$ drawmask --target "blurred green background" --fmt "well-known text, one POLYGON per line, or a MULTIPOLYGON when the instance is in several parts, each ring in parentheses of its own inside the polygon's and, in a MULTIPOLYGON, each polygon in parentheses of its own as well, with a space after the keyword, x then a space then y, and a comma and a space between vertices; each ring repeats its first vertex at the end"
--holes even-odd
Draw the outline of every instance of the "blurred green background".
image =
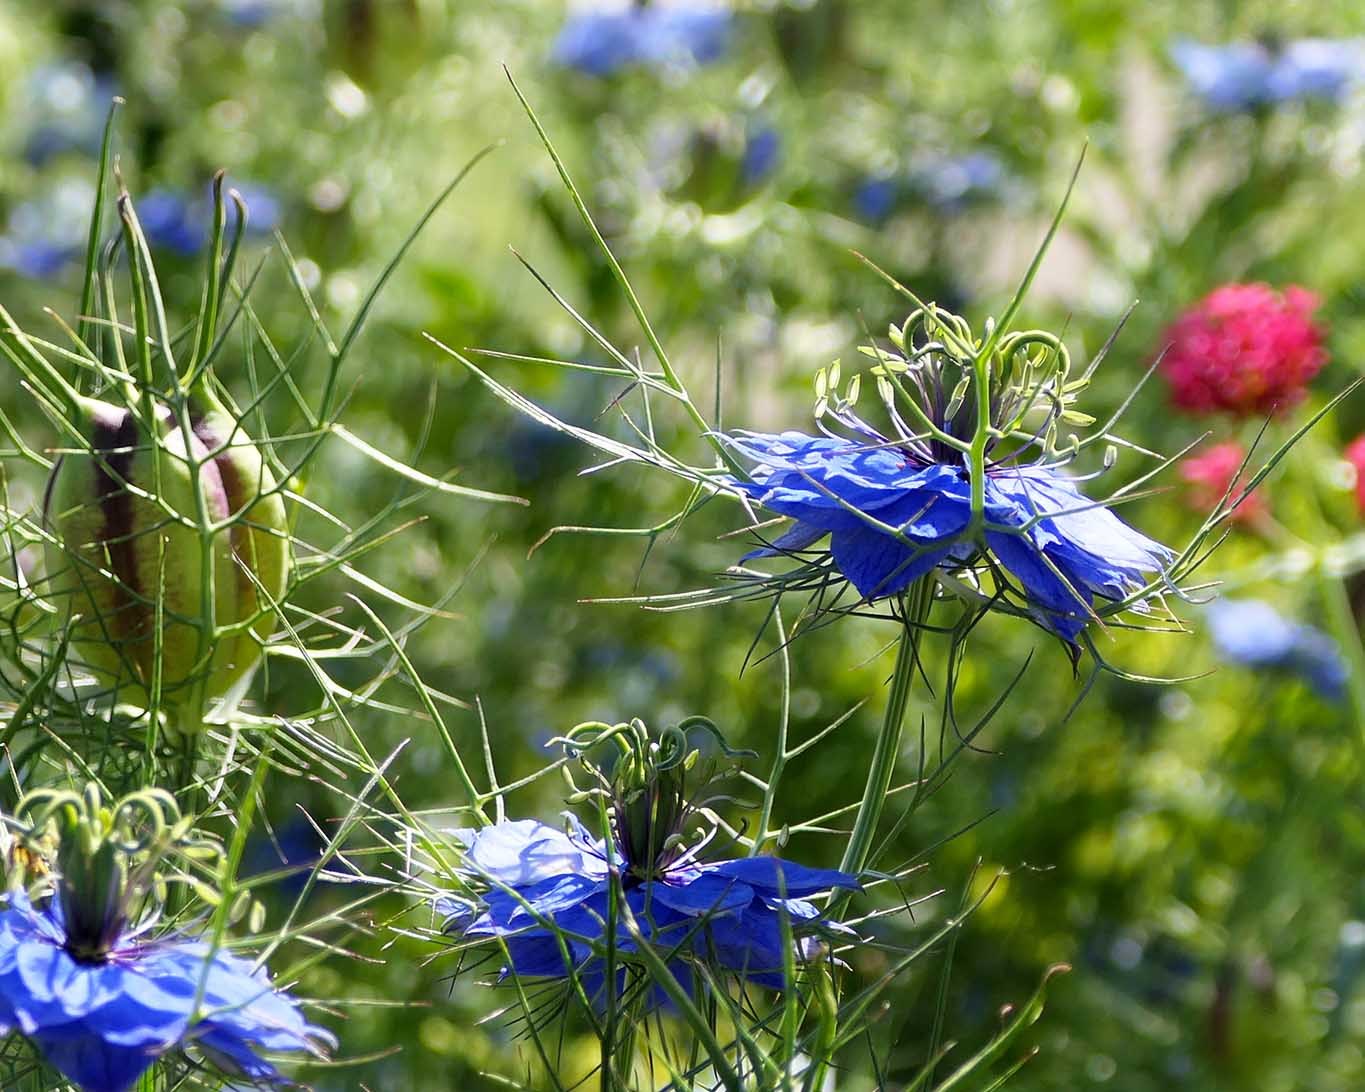
MULTIPOLYGON (((254 261, 282 231, 329 326, 340 329, 429 202, 480 147, 500 143, 432 222, 382 298, 345 373, 350 431, 428 473, 529 498, 529 509, 421 495, 404 508, 424 520, 364 559, 365 573, 421 604, 462 588, 408 646, 429 685, 482 704, 504 777, 536 769, 548 738, 581 720, 709 714, 735 743, 764 752, 781 700, 776 661, 743 662, 766 616, 762 603, 667 614, 582 600, 704 586, 738 556, 737 512, 712 505, 645 552, 639 539, 557 536, 528 558, 529 548, 556 525, 650 526, 685 499, 676 483, 630 471, 581 476, 593 455, 513 414, 429 342, 593 361, 599 352, 509 251, 509 244, 620 346, 641 339, 500 68, 508 65, 550 132, 689 386, 709 404, 718 355, 726 426, 806 428, 812 372, 902 316, 903 303, 852 256, 862 251, 917 291, 980 320, 1005 305, 1088 143, 1073 206, 1025 310, 1027 323, 1065 329, 1074 358, 1088 359, 1138 300, 1087 406, 1103 418, 1138 384, 1174 315, 1226 280, 1301 284, 1321 295, 1331 357, 1306 404, 1269 424, 1267 444, 1277 444, 1358 373, 1365 345, 1365 83, 1240 109, 1209 101, 1171 59, 1171 44, 1346 39, 1365 33, 1358 3, 770 0, 727 7, 718 43, 689 58, 614 66, 605 40, 575 62, 561 33, 580 10, 532 0, 0 1, 0 300, 29 329, 74 312, 99 133, 110 94, 126 98, 117 149, 177 312, 197 304, 201 207, 212 171, 223 166, 252 209, 254 261)), ((943 893, 875 926, 889 941, 910 946, 955 909, 979 859, 978 885, 1006 873, 958 941, 948 995, 948 1036, 968 1045, 989 1036, 1001 1005, 1025 999, 1049 963, 1070 962, 1031 1038, 1041 1048, 1012 1089, 1356 1090, 1365 1084, 1365 729, 1349 699, 1329 700, 1295 676, 1222 664, 1193 602, 1189 635, 1100 634, 1104 655, 1135 674, 1186 679, 1164 687, 1102 677, 1068 720, 1084 684, 1057 643, 1010 619, 987 619, 963 673, 961 707, 982 712, 1032 651, 1024 683, 945 787, 900 830, 881 863, 896 866, 955 832, 905 888, 908 899, 943 893)), ((477 1021, 509 1000, 440 960, 413 971, 430 951, 382 930, 398 904, 375 911, 376 935, 352 943, 367 959, 321 959, 297 989, 329 1003, 349 1066, 310 1075, 317 1088, 462 1089, 519 1085, 526 1071, 510 1020, 477 1021)), ((1362 529, 1343 446, 1365 427, 1365 399, 1339 406, 1265 483, 1271 524, 1234 528, 1203 574, 1325 629, 1358 661, 1362 529)), ((779 806, 793 822, 850 803, 862 783, 889 667, 887 625, 866 619, 819 631, 793 645, 793 734, 803 739, 870 695, 870 704, 789 770, 779 806)), ((872 1051, 891 1088, 924 1061, 941 965, 931 960, 899 983, 837 1087, 873 1087, 872 1051)), ((413 736, 398 765, 400 788, 415 808, 458 802, 434 734, 411 718, 370 711, 357 722, 376 755, 413 736)), ((1249 443, 1263 424, 1177 414, 1159 377, 1142 390, 1121 432, 1146 447, 1172 454, 1203 436, 1249 443)), ((411 487, 334 443, 305 489, 353 526, 411 487)), ((591 425, 619 392, 612 384, 529 364, 493 363, 498 375, 567 419, 591 425)), ((1178 472, 1124 516, 1164 541, 1183 544, 1200 522, 1178 472)), ((308 856, 298 805, 325 823, 347 805, 326 786, 276 778, 272 822, 308 856)), ((264 325, 283 345, 307 337, 308 322, 278 260, 267 263, 253 301, 264 325)), ((302 670, 273 665, 254 707, 289 711, 302 670)), ((512 799, 513 812, 550 818, 560 805, 551 783, 512 799)), ((706 457, 682 415, 657 422, 684 455, 706 457)), ((840 839, 802 841, 788 855, 832 865, 840 839)), ((473 714, 453 722, 460 746, 478 754, 473 714)), ((39 447, 53 442, 30 409, 19 424, 39 447)), ((853 976, 876 972, 875 953, 853 959, 853 976)), ((1147 468, 1125 451, 1120 472, 1147 468)))

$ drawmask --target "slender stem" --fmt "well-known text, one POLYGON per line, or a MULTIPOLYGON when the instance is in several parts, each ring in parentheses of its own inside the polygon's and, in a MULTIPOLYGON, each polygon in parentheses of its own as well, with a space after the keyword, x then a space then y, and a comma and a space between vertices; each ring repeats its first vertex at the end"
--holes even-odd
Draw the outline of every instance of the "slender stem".
POLYGON ((971 502, 970 532, 974 534, 981 529, 984 522, 985 459, 990 430, 991 380, 990 354, 994 350, 988 347, 982 350, 972 363, 977 410, 975 428, 969 451, 969 466, 971 502))
POLYGON ((921 577, 901 601, 905 612, 884 720, 876 742, 864 792, 840 867, 843 871, 858 874, 866 867, 884 803, 890 787, 900 750, 904 717, 911 692, 917 663, 921 625, 928 613, 933 594, 932 577, 921 577))
POLYGON ((778 602, 773 612, 782 677, 781 704, 773 763, 768 776, 754 840, 749 855, 758 855, 765 847, 768 839, 778 785, 789 757, 788 747, 791 695, 791 667, 787 635, 778 602))
POLYGON ((126 101, 116 95, 110 102, 101 143, 96 194, 88 233, 81 303, 78 318, 79 340, 89 346, 95 334, 103 339, 104 331, 96 327, 93 318, 96 301, 97 266, 105 208, 116 111, 126 101))
POLYGON ((199 733, 197 729, 191 733, 182 735, 180 741, 183 747, 180 763, 178 788, 181 793, 181 801, 186 811, 194 810, 191 792, 193 786, 198 756, 199 733))

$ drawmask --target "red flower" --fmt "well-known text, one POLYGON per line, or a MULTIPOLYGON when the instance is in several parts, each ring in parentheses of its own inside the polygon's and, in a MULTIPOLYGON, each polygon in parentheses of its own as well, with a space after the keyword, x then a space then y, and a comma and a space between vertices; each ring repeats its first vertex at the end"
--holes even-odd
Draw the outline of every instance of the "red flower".
POLYGON ((1343 454, 1345 459, 1353 465, 1356 471, 1356 492, 1359 508, 1365 515, 1365 433, 1349 444, 1343 454))
MULTIPOLYGON (((1268 515, 1268 506, 1260 487, 1238 501, 1245 488, 1245 478, 1236 480, 1246 458, 1242 446, 1234 441, 1215 445, 1200 455, 1187 458, 1180 465, 1180 475, 1190 486, 1189 499, 1192 506, 1200 511, 1210 511, 1226 497, 1229 503, 1236 502, 1231 518, 1237 522, 1252 524, 1259 522, 1268 515)), ((1360 453, 1365 460, 1365 445, 1360 453)))
POLYGON ((1301 401, 1307 385, 1327 360, 1320 329, 1310 318, 1321 302, 1314 293, 1291 285, 1282 294, 1260 283, 1223 285, 1180 316, 1167 330, 1162 344, 1168 347, 1160 367, 1171 387, 1173 401, 1183 409, 1200 414, 1225 410, 1240 416, 1263 415, 1301 401))

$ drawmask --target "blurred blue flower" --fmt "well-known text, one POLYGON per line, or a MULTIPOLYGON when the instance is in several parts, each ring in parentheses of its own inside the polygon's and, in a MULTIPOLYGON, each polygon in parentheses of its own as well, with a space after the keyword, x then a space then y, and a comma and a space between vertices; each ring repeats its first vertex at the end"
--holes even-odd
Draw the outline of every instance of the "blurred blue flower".
POLYGON ((256 878, 265 874, 281 873, 267 888, 288 897, 297 896, 306 885, 309 875, 319 863, 324 847, 323 841, 314 825, 303 818, 296 818, 268 834, 264 832, 252 834, 246 844, 239 872, 241 878, 256 878))
POLYGON ((1006 173, 1004 165, 994 153, 987 151, 977 151, 964 155, 939 158, 924 163, 913 172, 911 182, 931 205, 943 209, 958 209, 971 201, 998 191, 1005 181, 1006 173))
POLYGON ((116 938, 100 960, 77 960, 68 951, 68 936, 59 899, 35 907, 23 892, 5 895, 0 912, 0 1035, 18 1031, 35 1043, 48 1062, 86 1092, 126 1092, 163 1053, 189 1040, 228 1075, 276 1086, 290 1083, 257 1052, 317 1052, 332 1040, 328 1033, 306 1022, 293 999, 274 990, 265 974, 239 958, 185 938, 144 939, 140 928, 116 938), (195 1004, 202 980, 204 989, 199 1007, 195 1004))
MULTIPOLYGON (((202 199, 193 199, 183 193, 157 187, 136 200, 136 209, 149 246, 170 251, 188 257, 200 252, 209 243, 212 221, 211 189, 202 199)), ((271 191, 258 185, 229 183, 229 188, 237 190, 247 207, 246 232, 249 236, 267 234, 278 224, 281 213, 280 202, 271 191)), ((230 233, 235 230, 237 219, 236 203, 226 198, 226 230, 230 233)))
MULTIPOLYGON (((282 204, 274 192, 258 184, 229 182, 229 188, 237 191, 247 208, 246 231, 248 235, 264 235, 272 231, 279 223, 282 217, 282 204)), ((236 205, 229 199, 226 206, 228 231, 234 230, 237 216, 236 205)))
POLYGON ((195 214, 191 203, 184 195, 168 190, 159 188, 149 191, 135 202, 136 211, 149 247, 167 249, 183 256, 190 256, 202 249, 207 239, 204 222, 195 214))
POLYGON ((0 265, 9 266, 24 276, 37 279, 48 279, 56 276, 72 259, 78 251, 76 247, 41 241, 14 243, 0 240, 0 265))
POLYGON ((1297 99, 1316 98, 1338 100, 1351 82, 1365 70, 1365 41, 1358 39, 1300 39, 1276 48, 1250 41, 1211 46, 1181 37, 1170 46, 1170 55, 1196 94, 1211 108, 1223 111, 1236 111, 1297 99))
POLYGON ((110 78, 95 75, 88 66, 77 62, 65 62, 41 66, 27 80, 23 118, 30 129, 23 150, 26 161, 40 167, 56 156, 68 151, 94 154, 98 152, 110 104, 115 94, 115 85, 110 78))
POLYGON ((571 14, 561 30, 551 51, 554 62, 601 78, 631 66, 703 65, 719 60, 728 46, 732 20, 728 10, 700 7, 632 6, 623 11, 588 11, 571 14))
POLYGON ((560 937, 589 997, 599 1000, 605 981, 602 959, 592 949, 611 932, 618 951, 626 956, 638 950, 629 936, 609 923, 609 892, 612 873, 617 873, 625 900, 648 941, 670 953, 669 966, 680 983, 690 987, 687 955, 771 989, 782 989, 785 943, 794 934, 807 940, 812 932, 835 927, 808 898, 832 888, 858 889, 857 878, 839 871, 812 869, 766 855, 700 864, 693 849, 650 869, 647 878, 624 857, 617 837, 609 847, 570 816, 568 832, 534 820, 506 821, 482 829, 454 831, 466 849, 468 874, 489 885, 480 906, 444 895, 437 900, 437 911, 447 916, 446 928, 472 938, 502 938, 511 960, 504 974, 568 978, 570 971, 560 947, 560 937))
POLYGON ((1173 558, 1173 554, 1082 494, 1073 481, 1047 465, 988 465, 984 493, 986 530, 974 538, 965 537, 972 516, 968 470, 959 462, 930 458, 906 445, 896 446, 860 422, 871 443, 790 431, 779 434, 738 432, 724 438, 729 445, 756 464, 750 481, 729 478, 728 483, 771 511, 797 520, 794 526, 770 545, 746 557, 803 550, 828 535, 833 563, 867 601, 895 595, 936 566, 961 567, 986 551, 1018 580, 1033 616, 1046 628, 1073 643, 1090 618, 1094 597, 1120 601, 1141 587, 1173 558))
POLYGON ((904 175, 881 174, 865 178, 852 193, 854 209, 860 218, 874 222, 882 221, 893 212, 904 194, 914 194, 933 208, 949 212, 959 211, 973 202, 1002 193, 1009 177, 1003 162, 993 152, 983 150, 957 156, 933 156, 922 160, 904 175))
POLYGON ((763 180, 776 168, 781 156, 781 138, 777 130, 770 126, 764 126, 748 135, 743 155, 741 169, 744 182, 748 185, 755 185, 763 180))
POLYGON ((875 222, 883 220, 893 212, 900 194, 900 184, 894 177, 882 176, 865 179, 853 193, 853 204, 858 215, 863 219, 875 222))
POLYGON ((82 178, 59 181, 38 198, 15 205, 9 217, 5 234, 0 237, 0 268, 10 268, 24 276, 44 279, 56 276, 74 259, 84 251, 89 212, 93 199, 93 188, 82 178))
POLYGON ((219 10, 228 21, 237 26, 247 29, 253 29, 264 25, 274 18, 289 14, 302 15, 310 13, 315 10, 309 0, 217 0, 219 10))
POLYGON ((1230 662, 1250 668, 1281 670, 1301 677, 1323 697, 1334 701, 1344 696, 1349 670, 1337 643, 1326 634, 1311 626, 1290 621, 1264 601, 1250 599, 1219 599, 1210 604, 1207 611, 1211 636, 1220 655, 1230 662))

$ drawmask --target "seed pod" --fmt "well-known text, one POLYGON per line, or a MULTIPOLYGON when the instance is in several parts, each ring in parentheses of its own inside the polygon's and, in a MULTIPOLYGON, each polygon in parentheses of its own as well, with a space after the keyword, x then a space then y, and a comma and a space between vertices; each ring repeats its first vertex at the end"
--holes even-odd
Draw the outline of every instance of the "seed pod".
POLYGON ((148 706, 159 684, 159 705, 182 731, 194 731, 208 714, 229 712, 239 700, 260 657, 260 640, 274 622, 270 604, 282 595, 288 577, 288 538, 284 507, 272 475, 244 428, 207 393, 191 397, 188 431, 168 407, 157 402, 150 428, 145 411, 82 398, 77 405, 88 450, 68 452, 53 467, 44 498, 44 520, 54 539, 48 551, 47 592, 71 628, 71 648, 85 666, 122 701, 148 706))

